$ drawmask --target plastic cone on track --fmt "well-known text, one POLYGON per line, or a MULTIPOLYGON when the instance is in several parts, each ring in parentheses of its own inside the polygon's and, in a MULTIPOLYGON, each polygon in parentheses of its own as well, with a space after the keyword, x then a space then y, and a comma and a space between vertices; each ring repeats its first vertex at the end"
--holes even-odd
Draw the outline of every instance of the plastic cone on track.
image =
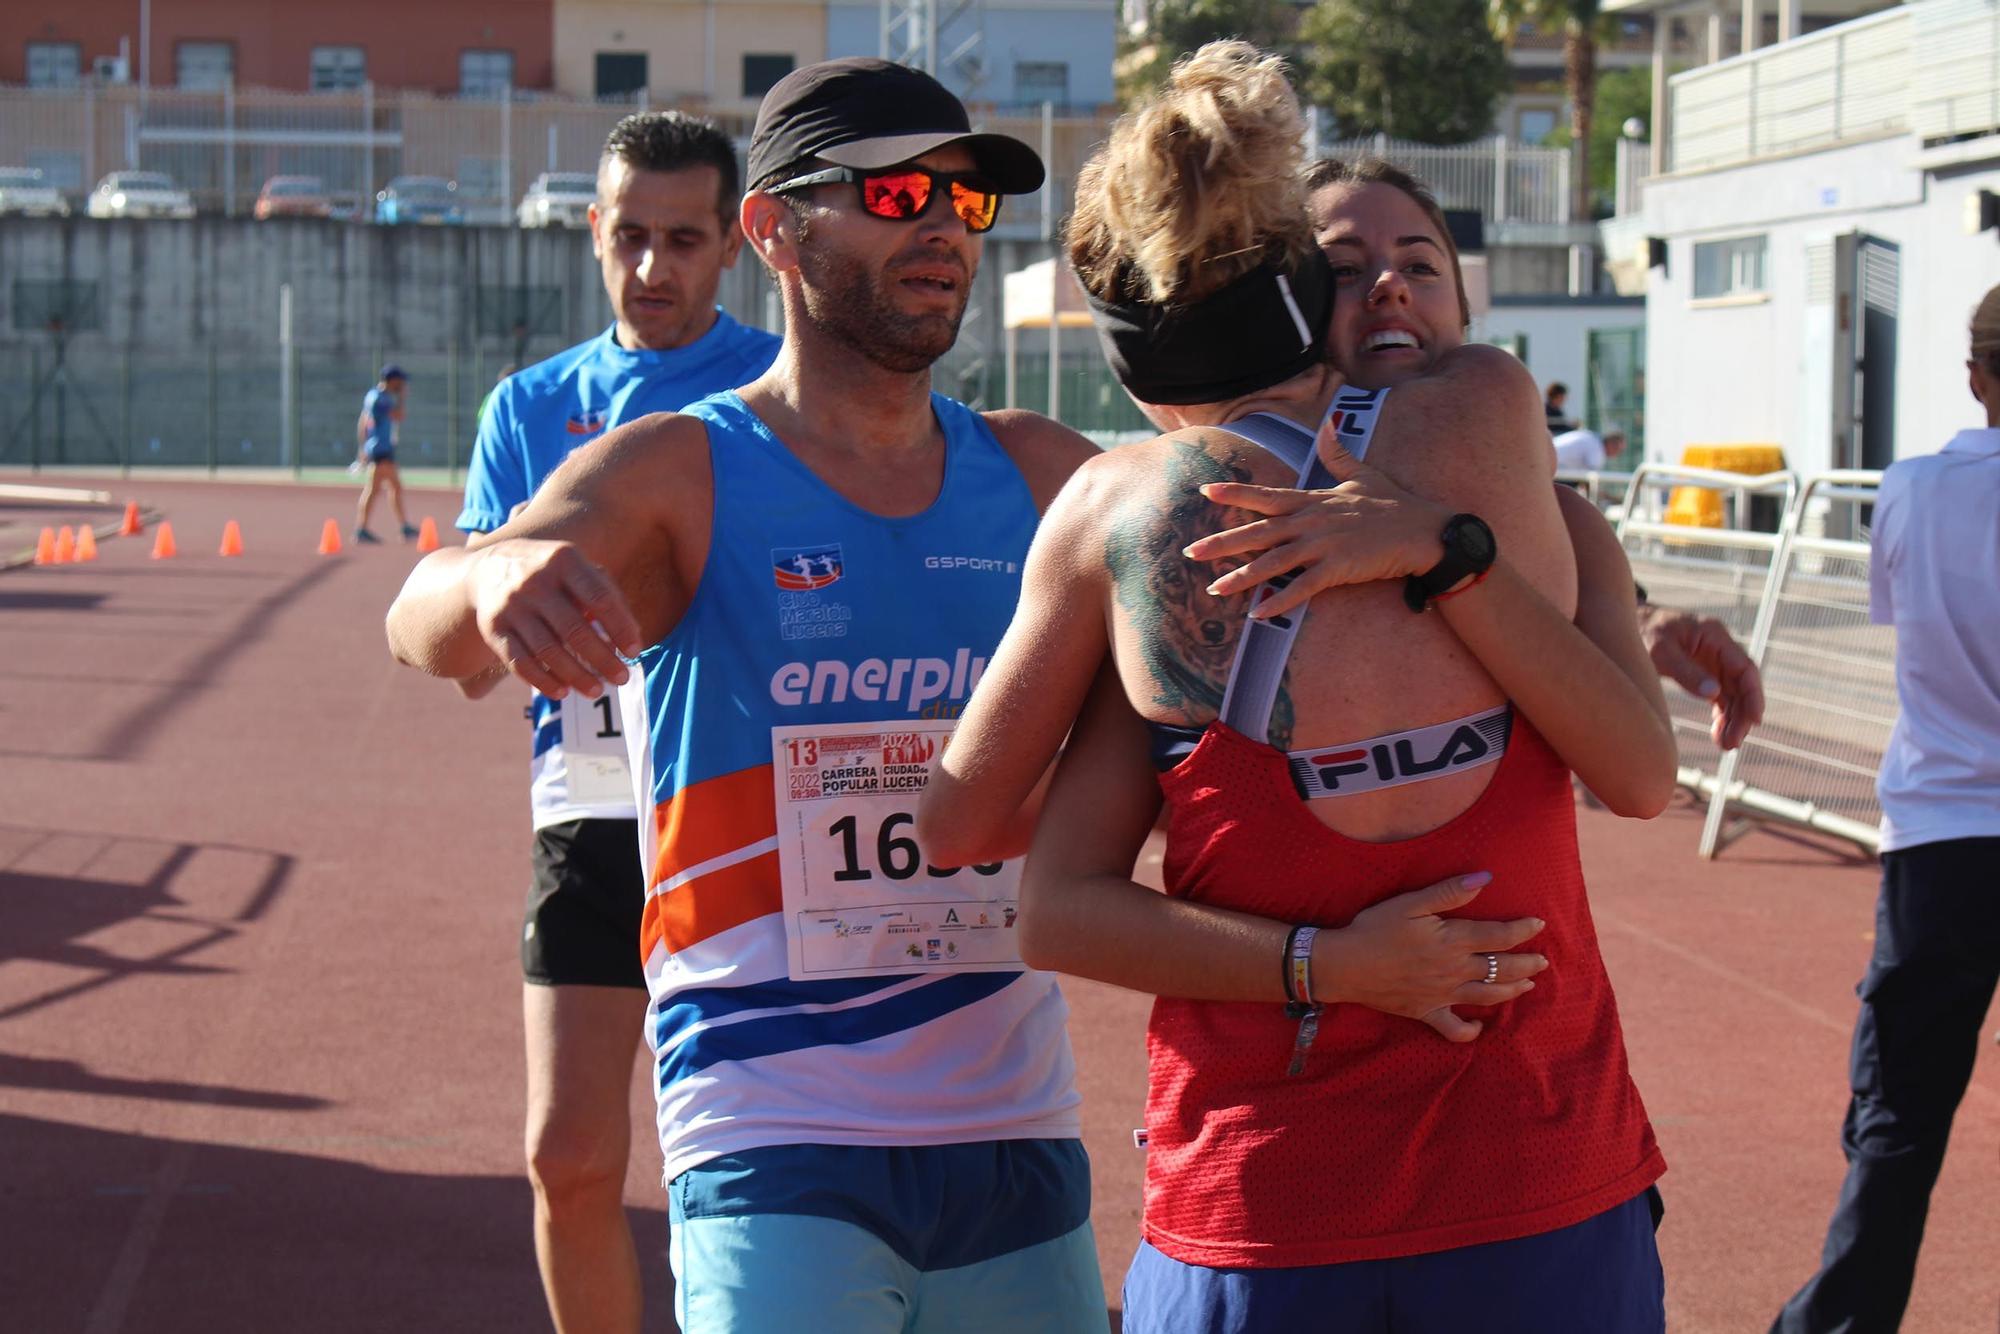
POLYGON ((172 558, 177 554, 177 550, 171 524, 163 521, 157 526, 155 543, 150 558, 157 560, 172 558))
POLYGON ((218 555, 225 557, 241 556, 243 552, 242 538, 238 522, 232 518, 226 522, 218 555))
POLYGON ((35 566, 55 564, 56 535, 53 527, 43 527, 39 534, 34 561, 35 566))
POLYGON ((342 547, 339 527, 336 519, 328 518, 324 523, 318 549, 318 555, 327 555, 340 554, 342 547))
POLYGON ((75 559, 75 537, 73 529, 65 524, 58 531, 52 558, 56 564, 72 563, 75 559))
POLYGON ((76 538, 74 559, 78 562, 95 561, 98 557, 97 544, 93 530, 88 525, 78 528, 76 538))
POLYGON ((433 517, 427 516, 422 520, 416 546, 417 553, 424 554, 438 550, 441 544, 437 527, 433 517))
POLYGON ((137 501, 128 501, 124 512, 124 516, 119 531, 119 536, 132 536, 141 534, 144 530, 137 501))

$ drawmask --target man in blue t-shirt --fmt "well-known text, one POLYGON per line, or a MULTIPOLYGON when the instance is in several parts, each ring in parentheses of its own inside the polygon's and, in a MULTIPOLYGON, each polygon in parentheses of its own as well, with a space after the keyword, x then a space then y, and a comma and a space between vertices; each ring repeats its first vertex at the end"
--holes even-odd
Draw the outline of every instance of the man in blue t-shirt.
MULTIPOLYGON (((640 954, 640 920, 645 898, 634 797, 615 694, 593 702, 574 692, 563 702, 532 696, 531 804, 536 837, 522 948, 528 1077, 527 1154, 536 1198, 535 1236, 545 1291, 558 1330, 639 1330, 641 1275, 622 1198, 630 1140, 629 1088, 648 998, 640 954)), ((667 411, 758 378, 776 357, 778 337, 737 323, 714 304, 722 271, 735 263, 742 237, 735 218, 740 179, 732 142, 710 122, 674 113, 642 113, 622 119, 607 138, 590 215, 593 243, 616 322, 599 336, 503 379, 482 410, 459 524, 476 546, 520 508, 571 452, 626 420, 667 411)), ((503 669, 465 684, 468 695, 483 695, 507 675, 503 669)))
POLYGON ((417 536, 418 530, 407 521, 399 471, 395 459, 397 424, 403 420, 403 397, 408 378, 399 366, 392 364, 383 366, 376 385, 368 391, 357 424, 357 455, 355 469, 367 468, 367 478, 358 501, 354 537, 358 543, 371 544, 381 541, 367 526, 378 493, 386 490, 405 542, 417 536))

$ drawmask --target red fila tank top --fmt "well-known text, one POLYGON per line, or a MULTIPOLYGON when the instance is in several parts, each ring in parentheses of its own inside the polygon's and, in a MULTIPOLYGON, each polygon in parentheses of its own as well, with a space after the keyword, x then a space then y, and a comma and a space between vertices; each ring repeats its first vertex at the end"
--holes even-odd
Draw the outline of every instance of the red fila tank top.
MULTIPOLYGON (((1548 926, 1526 946, 1551 958, 1533 991, 1501 1007, 1456 1007, 1486 1025, 1473 1043, 1453 1044, 1422 1023, 1353 1005, 1327 1006, 1300 1074, 1287 1076, 1300 1026, 1281 1005, 1158 999, 1149 1024, 1148 1156, 1143 1233, 1153 1246, 1183 1262, 1219 1267, 1304 1266, 1403 1256, 1533 1235, 1578 1223, 1638 1195, 1665 1170, 1627 1061, 1613 995, 1602 964, 1578 857, 1569 770, 1525 718, 1518 718, 1488 787, 1467 811, 1427 835, 1390 843, 1361 843, 1327 828, 1302 801, 1285 754, 1243 733, 1245 704, 1262 736, 1279 675, 1263 667, 1268 692, 1240 689, 1255 672, 1240 656, 1222 716, 1160 781, 1167 803, 1166 889, 1178 896, 1291 922, 1338 927, 1383 898, 1483 868, 1495 876, 1466 914, 1488 919, 1540 916, 1548 926)), ((1239 421, 1229 428, 1270 449, 1268 428, 1250 432, 1239 421)))

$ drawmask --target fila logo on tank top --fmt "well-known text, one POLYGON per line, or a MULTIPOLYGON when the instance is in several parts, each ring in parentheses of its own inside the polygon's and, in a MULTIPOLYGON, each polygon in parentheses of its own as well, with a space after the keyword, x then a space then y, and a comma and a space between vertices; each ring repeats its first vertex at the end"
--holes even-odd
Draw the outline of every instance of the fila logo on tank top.
POLYGON ((709 553, 695 598, 676 629, 645 652, 624 691, 632 760, 645 800, 640 827, 649 888, 640 941, 652 1000, 646 1034, 655 1054, 660 1134, 669 1177, 718 1155, 782 1143, 917 1144, 1077 1134, 1076 1101, 1062 999, 1051 976, 1023 969, 1016 942, 1018 862, 952 868, 931 864, 913 838, 915 804, 1018 601, 1020 569, 1039 518, 1026 483, 978 413, 939 395, 931 401, 945 440, 944 480, 935 503, 915 516, 882 518, 827 488, 733 392, 688 408, 707 428, 715 495, 709 553))

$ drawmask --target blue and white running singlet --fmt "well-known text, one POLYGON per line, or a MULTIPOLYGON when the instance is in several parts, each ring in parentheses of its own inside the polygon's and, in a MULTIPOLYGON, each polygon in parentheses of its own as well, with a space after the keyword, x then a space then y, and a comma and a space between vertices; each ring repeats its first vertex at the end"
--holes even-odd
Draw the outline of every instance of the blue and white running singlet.
POLYGON ((714 518, 707 563, 689 610, 623 689, 639 782, 652 804, 640 827, 649 888, 640 941, 652 1000, 648 1020, 667 1180, 718 1155, 787 1144, 920 1145, 1080 1134, 1064 1001, 1052 975, 1022 968, 1015 943, 1016 863, 954 869, 927 865, 909 834, 923 781, 1013 614, 1037 512, 1027 484, 981 418, 964 404, 932 395, 948 453, 941 493, 930 508, 909 518, 880 518, 853 505, 816 478, 736 396, 725 392, 687 409, 706 424, 714 479, 714 518))
MULTIPOLYGON (((665 351, 626 350, 615 339, 615 325, 599 336, 506 378, 496 389, 480 424, 457 527, 471 533, 491 532, 505 524, 515 506, 529 499, 570 453, 615 426, 655 412, 677 412, 692 401, 756 380, 774 360, 780 341, 776 335, 742 325, 718 308, 713 328, 692 344, 665 351)), ((609 692, 595 703, 575 693, 560 703, 532 693, 531 809, 534 829, 581 818, 634 818, 635 808, 618 703, 609 692)))

